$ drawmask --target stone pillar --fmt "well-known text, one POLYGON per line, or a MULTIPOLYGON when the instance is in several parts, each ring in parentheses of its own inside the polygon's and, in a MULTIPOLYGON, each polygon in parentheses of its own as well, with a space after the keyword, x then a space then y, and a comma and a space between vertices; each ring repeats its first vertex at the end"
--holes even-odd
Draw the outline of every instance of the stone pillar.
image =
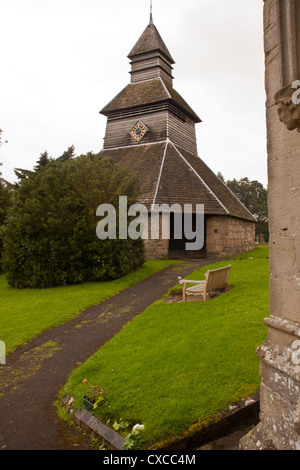
POLYGON ((264 343, 258 349, 261 365, 261 403, 260 422, 256 428, 241 440, 239 448, 252 450, 265 449, 290 450, 300 450, 300 134, 300 106, 295 99, 300 97, 296 92, 296 80, 300 80, 300 0, 264 0, 264 28, 267 102, 266 103, 269 190, 270 256, 270 316, 264 320, 268 327, 268 335, 264 343))

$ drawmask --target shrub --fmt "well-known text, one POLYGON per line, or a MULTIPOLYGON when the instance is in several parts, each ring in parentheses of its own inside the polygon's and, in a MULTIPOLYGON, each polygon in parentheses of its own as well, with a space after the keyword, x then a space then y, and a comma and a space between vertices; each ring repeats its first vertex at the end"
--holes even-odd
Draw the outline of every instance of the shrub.
POLYGON ((3 249, 2 233, 4 224, 6 219, 7 213, 12 203, 12 195, 13 193, 11 185, 7 182, 1 177, 1 171, 0 174, 0 273, 2 270, 2 265, 1 261, 3 249))
POLYGON ((100 241, 96 235, 96 226, 99 221, 96 217, 96 208, 103 203, 113 204, 117 209, 119 196, 128 195, 128 204, 133 203, 138 192, 138 179, 112 160, 90 153, 86 155, 64 161, 57 159, 24 176, 15 192, 15 199, 4 233, 4 266, 7 272, 7 280, 11 286, 20 288, 31 287, 49 287, 91 281, 101 281, 117 278, 140 267, 144 261, 144 250, 142 240, 110 240, 100 241))

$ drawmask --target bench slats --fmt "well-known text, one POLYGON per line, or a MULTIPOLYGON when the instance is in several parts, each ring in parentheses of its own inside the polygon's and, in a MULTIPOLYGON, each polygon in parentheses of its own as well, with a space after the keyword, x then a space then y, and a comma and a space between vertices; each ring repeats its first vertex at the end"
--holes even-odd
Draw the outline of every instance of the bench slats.
POLYGON ((186 280, 186 279, 180 281, 180 284, 183 284, 183 300, 185 303, 187 295, 202 295, 204 300, 210 299, 210 292, 223 288, 227 291, 228 286, 228 282, 231 268, 231 265, 228 266, 214 270, 208 270, 205 275, 206 279, 203 281, 186 280), (188 288, 187 289, 187 284, 197 284, 193 286, 188 288))

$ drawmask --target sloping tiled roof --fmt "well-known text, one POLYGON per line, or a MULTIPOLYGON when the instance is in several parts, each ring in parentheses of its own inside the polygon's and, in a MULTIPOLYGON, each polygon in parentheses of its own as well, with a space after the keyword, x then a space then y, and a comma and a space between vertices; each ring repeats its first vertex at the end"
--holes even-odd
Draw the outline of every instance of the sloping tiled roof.
POLYGON ((212 192, 180 155, 177 150, 172 144, 168 144, 163 165, 155 202, 159 204, 165 203, 170 205, 177 204, 183 205, 186 204, 204 204, 205 208, 205 213, 213 214, 226 215, 226 211, 215 197, 212 192))
POLYGON ((158 143, 150 145, 143 145, 131 147, 125 147, 114 149, 102 150, 101 154, 112 158, 117 162, 130 169, 131 172, 138 175, 140 180, 140 187, 141 193, 137 202, 140 202, 146 205, 147 209, 150 210, 155 196, 156 188, 164 153, 165 143, 158 143))
POLYGON ((175 63, 159 32, 153 23, 150 23, 146 28, 129 54, 127 58, 131 58, 136 55, 145 53, 157 50, 159 50, 169 59, 170 63, 174 64, 175 63))
POLYGON ((115 149, 103 150, 100 154, 113 158, 120 164, 129 168, 131 172, 139 176, 141 193, 138 202, 144 203, 149 211, 154 203, 171 205, 176 204, 204 204, 205 214, 216 215, 229 215, 255 222, 255 219, 233 194, 208 167, 200 158, 174 146, 170 141, 160 143, 126 147, 115 149))
POLYGON ((99 113, 106 115, 113 111, 146 105, 152 104, 165 101, 171 101, 193 118, 195 122, 201 122, 200 118, 197 115, 181 96, 181 95, 170 86, 163 83, 161 79, 157 78, 151 80, 129 84, 112 100, 99 113))
POLYGON ((179 149, 180 153, 201 177, 208 187, 210 187, 214 194, 222 203, 226 208, 230 215, 237 217, 242 218, 256 222, 255 218, 243 205, 239 200, 231 191, 215 174, 205 163, 202 159, 189 153, 184 150, 179 149))

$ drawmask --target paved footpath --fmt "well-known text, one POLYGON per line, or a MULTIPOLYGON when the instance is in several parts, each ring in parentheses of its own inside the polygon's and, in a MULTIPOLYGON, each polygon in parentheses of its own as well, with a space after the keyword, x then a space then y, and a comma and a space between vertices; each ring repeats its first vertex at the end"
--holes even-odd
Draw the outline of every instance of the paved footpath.
POLYGON ((179 265, 170 266, 99 304, 84 311, 70 322, 52 329, 42 334, 26 345, 8 356, 6 365, 0 367, 0 450, 74 450, 89 449, 90 445, 88 441, 84 442, 82 434, 57 418, 53 404, 60 389, 66 382, 72 370, 85 361, 138 314, 143 312, 147 307, 167 293, 167 291, 177 283, 177 276, 185 276, 199 267, 210 264, 214 260, 191 260, 179 265))

